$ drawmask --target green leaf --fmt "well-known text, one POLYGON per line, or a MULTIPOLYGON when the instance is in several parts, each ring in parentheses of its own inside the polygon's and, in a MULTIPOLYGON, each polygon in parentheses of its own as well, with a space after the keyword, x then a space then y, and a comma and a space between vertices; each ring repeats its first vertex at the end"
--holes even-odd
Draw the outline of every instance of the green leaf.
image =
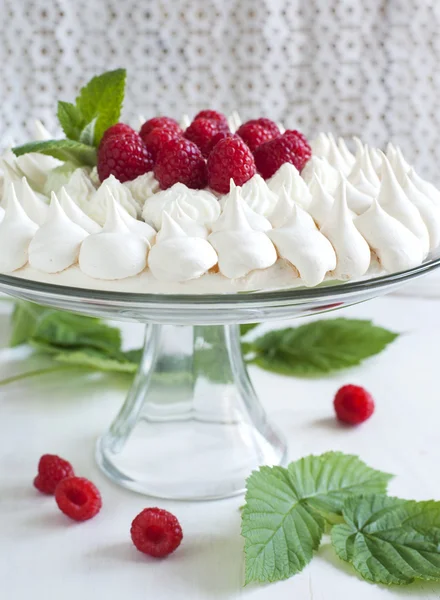
POLYGON ((72 140, 79 141, 81 132, 86 124, 80 110, 73 104, 68 102, 60 101, 58 103, 57 117, 66 136, 66 137, 72 140))
POLYGON ((68 139, 51 140, 31 142, 24 145, 13 148, 14 155, 19 156, 32 152, 35 152, 52 156, 63 161, 68 161, 76 165, 81 166, 85 165, 92 166, 96 165, 96 150, 94 147, 75 141, 68 139))
POLYGON ((438 528, 431 529, 432 518, 437 524, 440 519, 440 503, 431 501, 421 503, 382 496, 375 495, 371 496, 350 498, 344 503, 343 513, 345 524, 334 526, 331 533, 332 543, 339 557, 343 560, 351 563, 362 577, 371 582, 387 584, 409 584, 416 579, 429 580, 440 580, 440 532, 438 528))
POLYGON ((85 123, 89 123, 96 117, 96 122, 94 136, 94 142, 97 146, 105 130, 112 125, 118 122, 120 115, 124 98, 125 89, 126 73, 125 69, 117 69, 92 78, 90 82, 82 88, 76 102, 76 106, 82 115, 85 123))
POLYGON ((58 362, 66 363, 70 365, 74 365, 91 368, 101 371, 129 373, 135 373, 139 365, 122 358, 114 358, 101 351, 91 348, 84 348, 79 350, 67 351, 61 352, 53 355, 53 359, 58 362))
POLYGON ((72 163, 68 161, 61 165, 49 171, 48 173, 43 192, 49 197, 53 190, 57 194, 61 187, 67 184, 74 171, 78 168, 78 165, 72 163))
POLYGON ((242 337, 255 328, 258 327, 259 323, 250 323, 248 324, 240 324, 240 333, 242 337))
POLYGON ((37 326, 38 320, 47 309, 39 305, 28 302, 16 302, 14 308, 11 318, 12 329, 9 344, 12 348, 13 347, 26 343, 31 339, 35 332, 37 326))
POLYGON ((380 327, 373 325, 372 321, 338 318, 317 321, 294 328, 272 331, 255 340, 251 343, 253 351, 256 355, 250 362, 268 370, 281 374, 307 377, 320 375, 361 364, 363 360, 380 352, 399 335, 380 327))
POLYGON ((245 539, 246 584, 252 581, 264 582, 285 579, 302 570, 311 559, 321 540, 327 520, 332 521, 341 513, 343 502, 354 493, 385 492, 390 475, 372 469, 354 456, 331 452, 318 456, 310 456, 290 464, 287 469, 280 467, 262 467, 251 475, 247 481, 246 503, 242 513, 242 534, 245 539))
POLYGON ((97 117, 96 117, 85 126, 81 132, 79 139, 80 142, 85 144, 92 145, 94 144, 94 139, 97 117))

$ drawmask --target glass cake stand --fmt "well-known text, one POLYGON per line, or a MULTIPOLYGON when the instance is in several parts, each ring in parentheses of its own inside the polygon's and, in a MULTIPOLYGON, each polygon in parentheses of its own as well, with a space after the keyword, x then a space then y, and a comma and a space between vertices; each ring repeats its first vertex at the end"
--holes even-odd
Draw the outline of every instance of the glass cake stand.
POLYGON ((212 499, 226 497, 243 492, 246 479, 252 470, 263 464, 283 464, 287 454, 287 443, 269 421, 251 384, 241 352, 239 324, 305 316, 354 304, 382 295, 440 266, 440 257, 430 257, 421 265, 408 271, 361 281, 324 285, 320 287, 224 295, 153 295, 92 290, 42 283, 0 274, 0 291, 19 298, 45 305, 96 316, 138 322, 146 325, 145 345, 139 368, 125 402, 110 427, 97 442, 96 455, 99 466, 110 479, 123 486, 148 495, 173 499, 212 499))

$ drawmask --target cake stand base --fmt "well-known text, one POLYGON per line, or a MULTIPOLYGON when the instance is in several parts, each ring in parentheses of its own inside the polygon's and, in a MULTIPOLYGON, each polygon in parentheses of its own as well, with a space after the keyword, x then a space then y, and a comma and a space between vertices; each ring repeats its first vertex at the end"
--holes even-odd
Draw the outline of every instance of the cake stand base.
POLYGON ((109 430, 97 441, 97 462, 105 474, 118 484, 144 494, 163 498, 201 500, 222 498, 242 493, 245 487, 245 481, 252 471, 262 465, 282 464, 286 457, 286 444, 270 424, 250 382, 241 351, 239 326, 181 326, 152 324, 146 327, 145 345, 137 374, 124 404, 109 430))

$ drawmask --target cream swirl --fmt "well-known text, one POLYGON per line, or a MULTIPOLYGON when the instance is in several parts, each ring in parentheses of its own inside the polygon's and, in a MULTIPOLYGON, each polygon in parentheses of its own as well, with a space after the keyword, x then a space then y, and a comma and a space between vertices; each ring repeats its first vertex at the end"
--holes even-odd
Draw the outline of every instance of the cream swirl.
POLYGON ((205 239, 208 237, 209 230, 205 225, 198 223, 195 219, 190 216, 191 210, 191 206, 186 202, 184 197, 182 196, 176 200, 170 209, 169 215, 180 228, 190 237, 199 237, 205 239))
POLYGON ((187 203, 191 208, 191 212, 185 208, 190 217, 196 220, 199 224, 208 225, 216 220, 219 216, 221 211, 219 202, 213 194, 205 190, 198 190, 192 189, 181 183, 177 183, 166 190, 160 191, 146 201, 144 205, 142 215, 145 221, 150 224, 158 230, 160 229, 162 221, 162 215, 165 210, 169 213, 173 204, 179 197, 183 197, 187 203))
POLYGON ((353 163, 352 161, 348 162, 345 160, 340 151, 336 141, 332 134, 328 134, 329 142, 329 146, 328 151, 326 157, 325 157, 328 161, 336 170, 344 175, 348 175, 350 173, 353 163))
POLYGON ((71 198, 68 194, 64 186, 63 186, 59 193, 59 200, 62 208, 71 221, 82 228, 89 234, 97 233, 102 229, 99 225, 89 217, 85 213, 71 198))
POLYGON ((322 157, 327 157, 329 152, 330 146, 330 139, 324 132, 320 132, 315 139, 310 142, 311 147, 313 156, 322 157))
MULTIPOLYGON (((307 209, 311 201, 311 195, 306 183, 294 165, 290 163, 284 163, 267 182, 269 189, 274 193, 276 197, 280 196, 282 188, 284 187, 291 200, 306 209, 307 209)), ((313 161, 313 157, 307 164, 313 161)))
POLYGON ((436 248, 440 245, 440 206, 435 203, 418 189, 408 176, 406 174, 403 184, 403 190, 410 201, 419 211, 421 217, 427 228, 429 236, 429 249, 432 250, 436 248))
POLYGON ((9 183, 9 187, 7 191, 7 205, 3 220, 0 225, 0 271, 5 273, 12 272, 24 266, 28 261, 28 253, 29 245, 37 230, 38 226, 29 218, 17 199, 15 188, 13 183, 9 183))
POLYGON ((417 208, 409 200, 396 178, 389 162, 385 155, 383 155, 382 175, 382 179, 378 197, 378 201, 381 207, 392 216, 402 223, 406 227, 420 240, 425 255, 429 249, 429 236, 427 228, 417 208))
POLYGON ((440 191, 431 183, 425 180, 418 175, 412 167, 408 173, 409 178, 419 191, 420 191, 429 198, 436 204, 440 206, 440 191))
POLYGON ((157 236, 156 243, 151 249, 148 263, 152 273, 159 281, 183 282, 199 278, 217 264, 217 254, 209 242, 202 238, 188 235, 165 210, 162 219, 162 226, 157 236))
POLYGON ((101 185, 92 197, 84 209, 89 216, 101 225, 105 224, 107 213, 108 202, 110 198, 109 193, 116 202, 120 204, 134 219, 141 215, 141 206, 133 197, 129 188, 119 181, 111 174, 107 179, 103 181, 101 185))
POLYGON ((423 245, 415 235, 398 220, 389 214, 380 206, 378 201, 374 200, 370 208, 363 214, 355 218, 354 224, 376 255, 384 270, 391 273, 405 270, 414 267, 422 262, 424 255, 423 245))
POLYGON ((30 266, 46 273, 57 273, 66 269, 77 262, 81 244, 88 234, 82 227, 71 221, 62 208, 54 192, 52 192, 51 201, 46 219, 43 225, 38 229, 29 245, 29 262, 30 266))
POLYGON ((362 192, 347 180, 348 179, 343 178, 343 182, 345 183, 347 204, 349 209, 358 215, 366 211, 371 205, 373 200, 373 196, 362 192))
POLYGON ((337 259, 336 267, 333 272, 334 276, 341 279, 349 279, 355 277, 360 277, 366 273, 369 267, 371 258, 371 253, 368 244, 354 225, 353 220, 347 205, 346 190, 346 184, 343 180, 335 195, 334 202, 329 214, 321 228, 321 232, 331 243, 335 251, 337 259))
POLYGON ((122 205, 116 202, 110 190, 108 193, 108 206, 112 206, 114 204, 121 219, 128 229, 131 232, 139 237, 144 238, 151 246, 156 238, 157 233, 155 229, 148 224, 132 217, 122 205))
POLYGON ((241 117, 237 111, 233 111, 229 116, 227 119, 229 128, 232 133, 235 133, 241 125, 242 123, 241 117))
POLYGON ((124 184, 130 191, 134 199, 143 207, 146 200, 159 191, 159 183, 154 176, 154 172, 150 171, 139 176, 133 180, 125 182, 124 184))
POLYGON ((74 170, 74 171, 64 186, 67 193, 86 213, 90 202, 96 192, 96 190, 88 175, 88 171, 84 168, 79 168, 74 170))
POLYGON ((273 212, 273 210, 277 202, 277 195, 271 190, 266 182, 259 174, 256 174, 241 186, 241 192, 242 198, 251 209, 257 213, 266 217, 273 212))
MULTIPOLYGON (((302 176, 306 182, 310 185, 314 175, 317 176, 328 193, 333 194, 340 183, 340 173, 324 158, 320 158, 316 156, 312 156, 310 160, 307 163, 302 171, 302 176)), ((303 207, 307 209, 307 205, 302 205, 303 207)))
MULTIPOLYGON (((256 211, 244 200, 242 192, 243 192, 243 187, 237 186, 232 178, 230 180, 230 192, 221 198, 220 203, 222 210, 229 201, 242 203, 242 207, 246 217, 252 229, 259 231, 266 231, 272 228, 269 220, 265 218, 262 214, 256 211)), ((222 221, 224 215, 220 215, 218 221, 222 221)), ((276 205, 277 199, 275 195, 275 201, 274 206, 276 205)))
POLYGON ((356 160, 355 156, 353 154, 349 149, 345 141, 342 137, 338 137, 338 148, 340 153, 346 164, 349 168, 351 170, 356 160))
POLYGON ((38 196, 36 194, 29 185, 26 177, 23 177, 21 183, 20 198, 19 196, 20 202, 30 219, 38 225, 42 225, 45 221, 48 213, 49 208, 47 204, 38 196))
POLYGON ((147 262, 147 256, 150 245, 145 238, 133 234, 122 220, 115 200, 111 198, 107 213, 107 217, 103 229, 98 233, 90 235, 84 240, 79 253, 79 267, 87 275, 93 278, 108 280, 117 280, 137 275, 145 269, 147 262))
POLYGON ((310 186, 313 189, 312 200, 307 211, 313 218, 318 227, 321 227, 323 223, 328 217, 331 211, 334 201, 333 197, 325 190, 319 179, 315 174, 310 186))
POLYGON ((327 273, 336 268, 336 257, 335 252, 331 244, 327 239, 317 228, 311 216, 300 207, 295 204, 291 215, 281 227, 271 230, 267 234, 274 244, 280 257, 288 261, 298 272, 301 279, 306 286, 315 286, 323 281, 327 273))
POLYGON ((293 211, 294 203, 291 199, 284 186, 283 186, 281 190, 279 198, 272 215, 270 215, 270 222, 273 228, 277 228, 281 227, 288 219, 291 215, 293 211))
POLYGON ((275 248, 266 233, 254 230, 249 223, 243 208, 244 204, 236 197, 230 197, 226 203, 221 217, 213 225, 213 231, 208 239, 218 254, 218 263, 220 272, 226 277, 234 279, 244 276, 255 270, 268 268, 275 263, 277 258, 275 248))

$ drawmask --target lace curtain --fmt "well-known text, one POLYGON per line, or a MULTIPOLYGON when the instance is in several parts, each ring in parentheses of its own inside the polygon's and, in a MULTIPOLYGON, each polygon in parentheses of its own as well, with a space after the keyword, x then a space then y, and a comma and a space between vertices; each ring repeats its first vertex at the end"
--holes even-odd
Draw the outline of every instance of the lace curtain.
POLYGON ((137 115, 167 114, 176 117, 210 106, 228 113, 237 108, 244 119, 265 115, 302 130, 311 137, 321 130, 330 130, 346 137, 359 134, 365 141, 380 146, 390 139, 401 145, 408 158, 415 162, 421 173, 440 183, 437 165, 440 159, 440 115, 437 109, 440 73, 437 68, 440 52, 440 2, 431 0, 59 0, 0 0, 2 18, 0 25, 0 137, 4 144, 12 140, 22 143, 29 135, 32 119, 38 116, 53 133, 58 133, 55 114, 57 99, 71 100, 82 83, 103 70, 124 66, 128 69, 128 85, 124 118, 137 124, 137 115))

